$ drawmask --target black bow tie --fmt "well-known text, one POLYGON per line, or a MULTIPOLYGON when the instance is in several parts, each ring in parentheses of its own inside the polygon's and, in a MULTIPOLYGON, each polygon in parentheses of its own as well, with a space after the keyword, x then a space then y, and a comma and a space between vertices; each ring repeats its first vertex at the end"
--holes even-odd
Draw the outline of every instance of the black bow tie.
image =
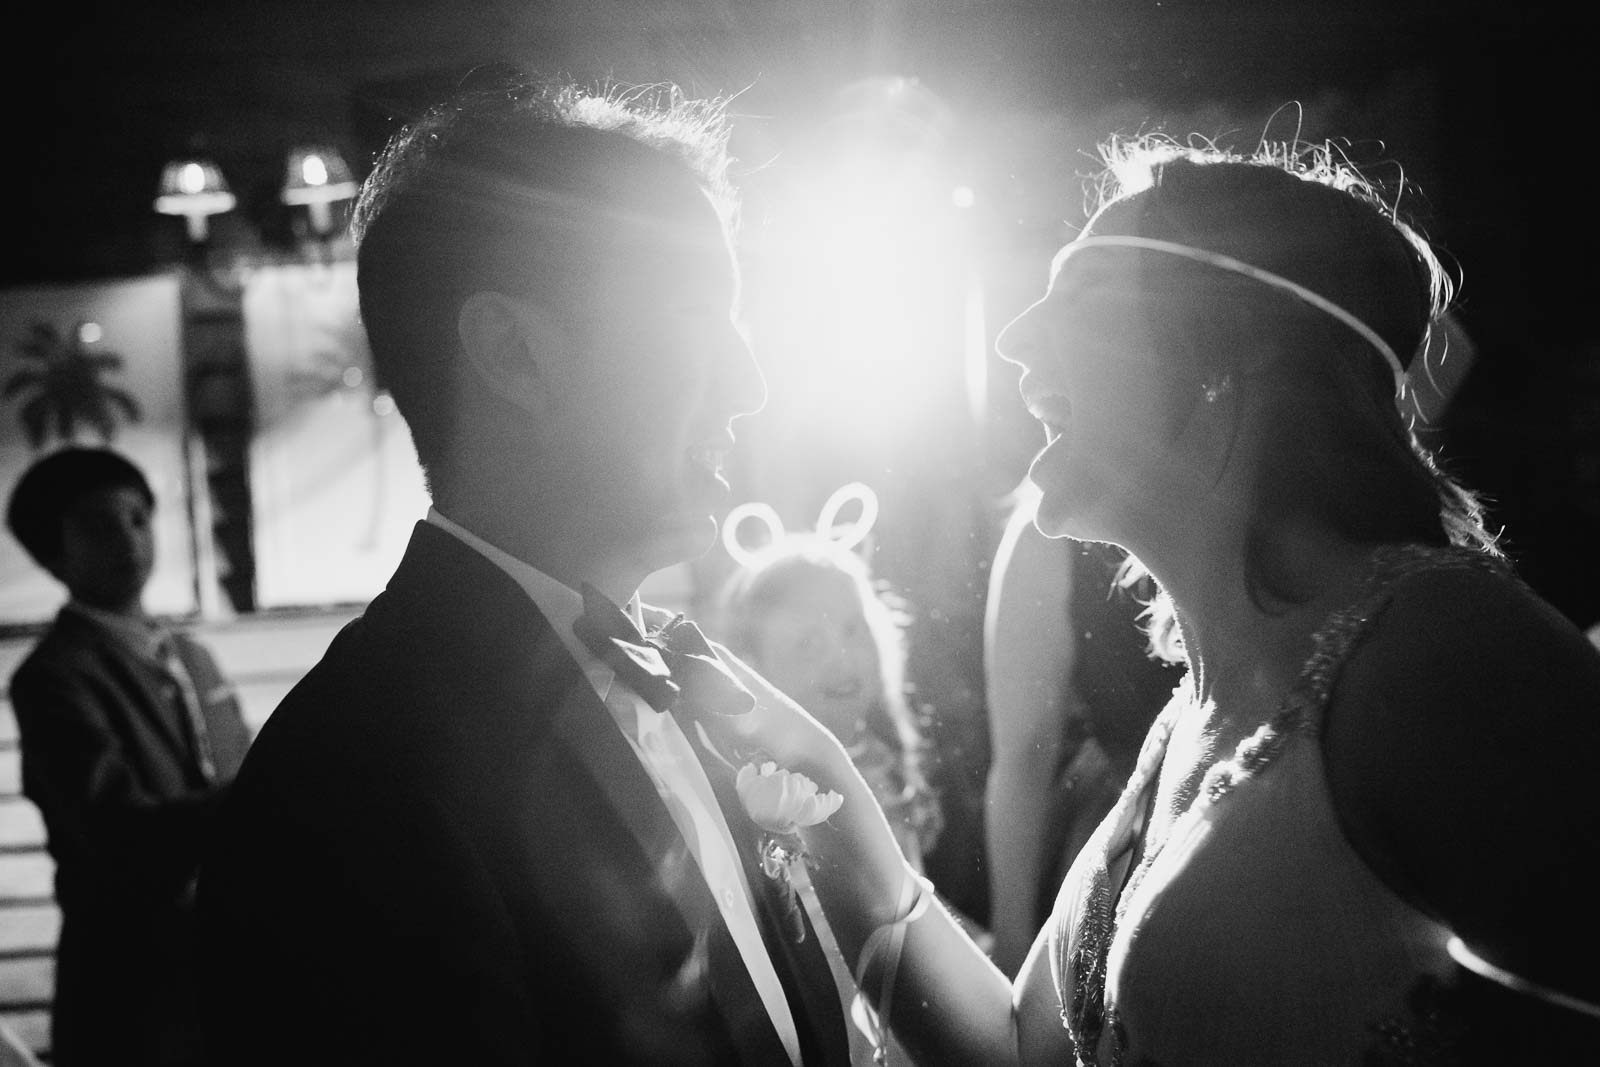
POLYGON ((679 614, 649 636, 642 634, 629 616, 587 582, 581 589, 585 609, 574 625, 574 634, 632 689, 658 711, 685 711, 725 716, 744 715, 754 707, 755 698, 729 670, 696 625, 679 614))

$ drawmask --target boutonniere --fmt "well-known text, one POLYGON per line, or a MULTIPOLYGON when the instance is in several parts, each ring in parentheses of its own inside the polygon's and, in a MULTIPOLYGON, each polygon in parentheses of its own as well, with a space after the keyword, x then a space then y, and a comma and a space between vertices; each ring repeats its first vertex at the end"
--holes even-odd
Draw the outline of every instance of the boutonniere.
POLYGON ((736 789, 748 815, 762 831, 760 850, 762 871, 781 892, 790 937, 796 944, 804 940, 804 929, 791 876, 794 864, 811 862, 798 831, 825 821, 841 807, 844 797, 835 791, 819 791, 817 784, 803 774, 786 770, 769 760, 744 764, 736 774, 736 789))

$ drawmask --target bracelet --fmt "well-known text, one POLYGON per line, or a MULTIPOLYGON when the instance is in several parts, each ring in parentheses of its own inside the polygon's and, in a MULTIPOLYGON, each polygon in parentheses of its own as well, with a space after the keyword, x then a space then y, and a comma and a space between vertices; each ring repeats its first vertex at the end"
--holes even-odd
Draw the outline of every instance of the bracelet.
POLYGON ((871 1031, 868 1035, 874 1049, 873 1060, 881 1067, 887 1064, 887 1033, 893 993, 903 945, 910 924, 919 918, 928 910, 934 895, 934 886, 929 880, 908 869, 902 885, 897 912, 901 917, 877 928, 866 940, 862 948, 855 974, 858 1002, 865 996, 862 983, 868 968, 881 953, 884 957, 876 1011, 866 1002, 864 1015, 871 1031))
POLYGON ((1600 1019, 1600 1006, 1531 981, 1495 965, 1475 953, 1457 936, 1450 936, 1446 945, 1448 953, 1457 963, 1481 977, 1494 982, 1512 991, 1532 997, 1600 1019))

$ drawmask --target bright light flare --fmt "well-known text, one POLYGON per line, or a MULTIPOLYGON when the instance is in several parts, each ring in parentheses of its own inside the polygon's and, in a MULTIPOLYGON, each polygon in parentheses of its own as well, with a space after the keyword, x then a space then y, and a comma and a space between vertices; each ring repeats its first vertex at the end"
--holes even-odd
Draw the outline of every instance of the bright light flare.
POLYGON ((769 374, 792 402, 814 411, 830 425, 869 433, 898 433, 928 415, 952 384, 962 389, 963 320, 967 310, 962 288, 968 273, 960 214, 952 203, 949 184, 923 162, 865 156, 838 161, 803 187, 793 188, 767 239, 763 297, 772 317, 758 324, 758 350, 769 374))

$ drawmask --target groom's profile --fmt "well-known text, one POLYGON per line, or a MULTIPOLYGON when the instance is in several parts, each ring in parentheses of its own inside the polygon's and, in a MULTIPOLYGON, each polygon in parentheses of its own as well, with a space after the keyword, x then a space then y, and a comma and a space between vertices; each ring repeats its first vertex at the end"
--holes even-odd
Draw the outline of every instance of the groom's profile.
POLYGON ((532 83, 500 71, 470 75, 459 93, 392 138, 364 185, 354 216, 361 310, 377 374, 408 423, 433 501, 387 586, 271 715, 244 766, 200 876, 211 1050, 217 1064, 842 1064, 849 1058, 841 1006, 813 930, 798 939, 764 887, 750 824, 694 741, 685 698, 664 713, 582 634, 600 604, 612 625, 649 627, 636 590, 649 573, 703 553, 729 494, 720 472, 734 420, 764 404, 764 383, 732 319, 739 281, 732 250, 726 115, 717 101, 687 99, 675 90, 621 92, 532 83))

